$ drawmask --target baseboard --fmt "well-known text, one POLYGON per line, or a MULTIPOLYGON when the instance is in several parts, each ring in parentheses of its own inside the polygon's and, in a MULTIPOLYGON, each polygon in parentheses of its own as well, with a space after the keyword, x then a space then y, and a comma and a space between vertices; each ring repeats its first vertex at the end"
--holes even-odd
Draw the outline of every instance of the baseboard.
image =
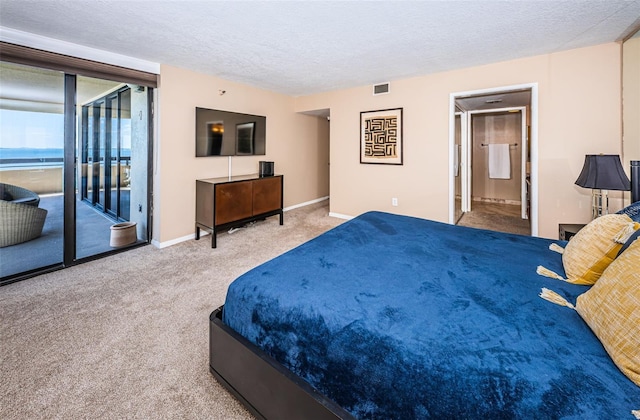
POLYGON ((339 218, 341 219, 350 220, 354 218, 354 216, 351 216, 337 213, 333 212, 330 212, 329 215, 331 217, 339 218))
POLYGON ((283 209, 284 213, 285 212, 299 208, 318 203, 329 199, 329 196, 325 196, 320 198, 305 202, 294 205, 284 208, 283 209))
MULTIPOLYGON (((157 248, 161 249, 183 242, 195 239, 195 233, 178 238, 167 241, 161 242, 152 239, 151 244, 157 248)), ((202 237, 210 234, 202 229, 200 235, 202 237)))
POLYGON ((479 202, 495 204, 521 205, 521 201, 519 200, 500 199, 496 198, 474 197, 472 199, 473 202, 479 202))

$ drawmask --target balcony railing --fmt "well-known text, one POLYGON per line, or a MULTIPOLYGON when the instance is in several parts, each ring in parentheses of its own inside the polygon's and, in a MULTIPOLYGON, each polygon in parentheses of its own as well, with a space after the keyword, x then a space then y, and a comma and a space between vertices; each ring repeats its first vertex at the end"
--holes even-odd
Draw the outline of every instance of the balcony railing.
MULTIPOLYGON (((0 182, 8 184, 17 185, 35 192, 39 194, 54 194, 63 192, 63 158, 55 157, 50 158, 10 158, 0 159, 0 182)), ((131 158, 120 158, 120 178, 123 182, 128 179, 128 175, 130 172, 131 158)), ((117 173, 117 162, 116 158, 111 158, 112 175, 117 173)), ((112 176, 112 187, 116 186, 116 176, 112 176)))

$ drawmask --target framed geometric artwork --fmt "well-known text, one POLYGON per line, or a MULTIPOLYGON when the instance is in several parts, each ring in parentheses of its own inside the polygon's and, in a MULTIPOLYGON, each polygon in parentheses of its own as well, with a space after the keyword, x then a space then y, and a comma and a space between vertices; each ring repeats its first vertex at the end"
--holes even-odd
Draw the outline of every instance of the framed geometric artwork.
POLYGON ((373 164, 385 164, 402 165, 403 161, 402 114, 404 109, 400 108, 392 109, 361 112, 360 129, 361 142, 360 143, 360 163, 373 164))

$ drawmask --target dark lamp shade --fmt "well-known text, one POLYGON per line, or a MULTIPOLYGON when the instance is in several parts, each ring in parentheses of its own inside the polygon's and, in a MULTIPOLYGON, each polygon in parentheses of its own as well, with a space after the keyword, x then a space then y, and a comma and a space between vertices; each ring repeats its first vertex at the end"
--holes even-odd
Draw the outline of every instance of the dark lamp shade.
POLYGON ((626 191, 630 190, 630 181, 624 172, 619 155, 586 155, 583 168, 575 184, 585 188, 605 190, 622 190, 626 191))

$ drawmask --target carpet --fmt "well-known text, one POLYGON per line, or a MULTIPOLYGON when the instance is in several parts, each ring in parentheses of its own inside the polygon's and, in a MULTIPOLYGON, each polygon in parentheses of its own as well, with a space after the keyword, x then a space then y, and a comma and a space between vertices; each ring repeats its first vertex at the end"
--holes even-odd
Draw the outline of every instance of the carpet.
POLYGON ((251 414, 215 381, 208 369, 208 317, 211 311, 224 303, 228 285, 242 273, 340 224, 342 220, 328 217, 328 206, 325 202, 286 212, 282 227, 275 216, 230 234, 218 234, 218 248, 212 250, 207 235, 200 241, 191 240, 163 249, 147 246, 0 287, 0 399, 0 419, 100 418, 111 419, 190 418, 225 419, 251 419, 251 414))

